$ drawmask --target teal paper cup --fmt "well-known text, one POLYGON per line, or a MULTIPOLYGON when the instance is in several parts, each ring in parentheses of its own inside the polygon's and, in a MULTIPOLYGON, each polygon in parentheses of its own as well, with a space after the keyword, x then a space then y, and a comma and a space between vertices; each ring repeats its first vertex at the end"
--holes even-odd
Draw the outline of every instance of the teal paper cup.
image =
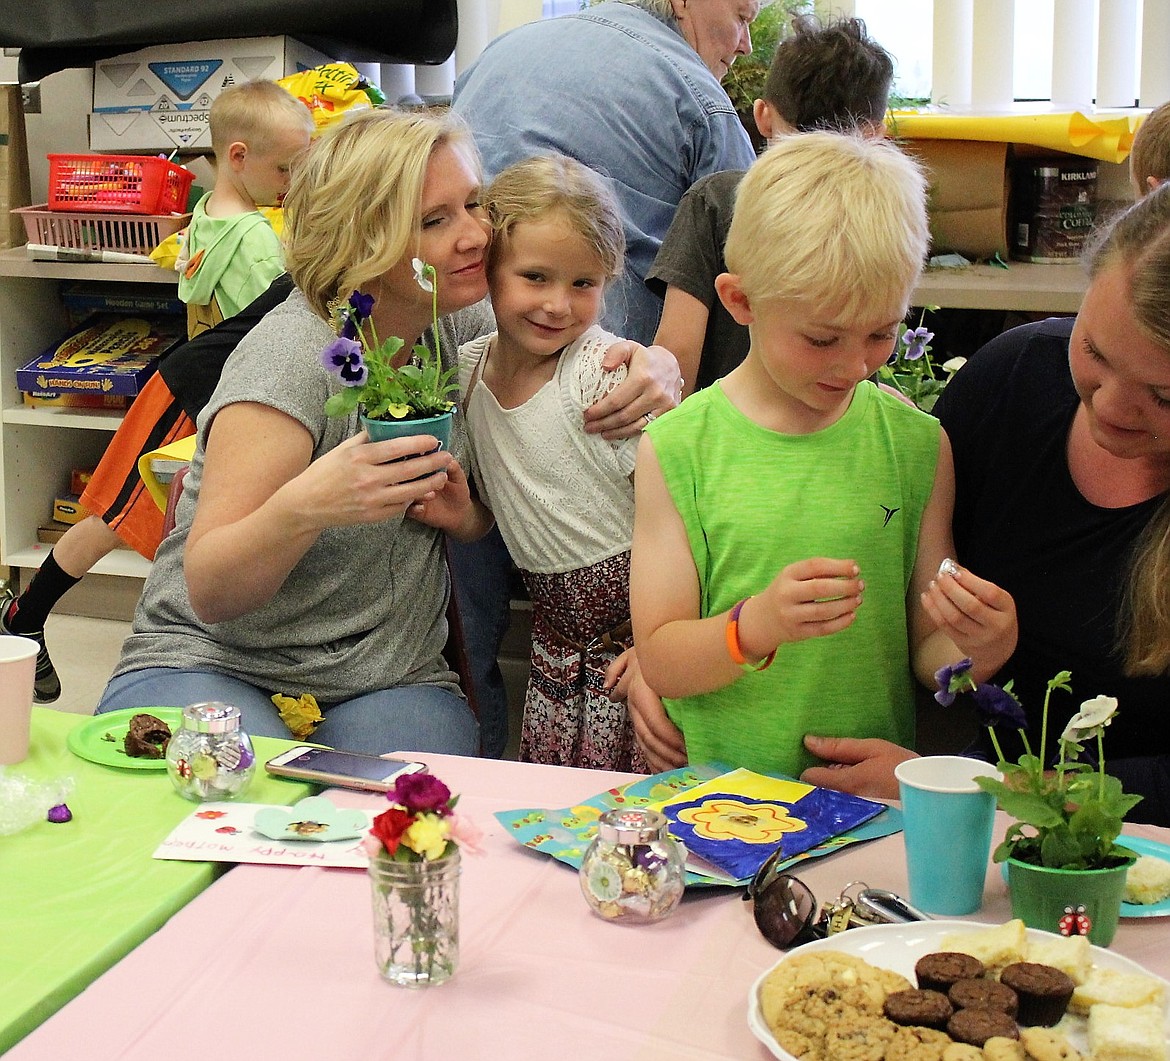
POLYGON ((905 761, 896 767, 904 818, 904 837, 911 904, 928 913, 942 915, 965 915, 981 908, 989 857, 995 810, 995 798, 979 788, 974 779, 979 776, 1000 776, 994 765, 980 760, 959 756, 926 756, 905 761))

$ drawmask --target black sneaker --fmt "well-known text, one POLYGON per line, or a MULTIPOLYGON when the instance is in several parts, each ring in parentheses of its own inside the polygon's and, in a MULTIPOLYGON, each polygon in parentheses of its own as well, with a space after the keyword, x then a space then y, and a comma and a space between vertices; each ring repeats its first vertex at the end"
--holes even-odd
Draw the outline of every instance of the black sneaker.
POLYGON ((7 615, 14 596, 11 590, 6 590, 0 597, 0 635, 24 636, 35 640, 40 646, 37 657, 34 687, 34 699, 36 703, 47 704, 56 701, 61 695, 61 684, 47 649, 43 630, 18 634, 8 628, 7 615))

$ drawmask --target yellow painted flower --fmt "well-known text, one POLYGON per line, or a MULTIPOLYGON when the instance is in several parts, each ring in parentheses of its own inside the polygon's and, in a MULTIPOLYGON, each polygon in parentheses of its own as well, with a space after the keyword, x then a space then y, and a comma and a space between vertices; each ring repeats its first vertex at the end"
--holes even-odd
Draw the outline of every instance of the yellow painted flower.
POLYGON ((412 850, 426 859, 436 859, 441 858, 446 847, 449 831, 447 820, 432 814, 425 814, 418 817, 403 834, 403 842, 412 850))
POLYGON ((777 844, 784 834, 804 830, 807 824, 802 820, 791 816, 788 807, 779 804, 763 803, 745 803, 739 800, 727 798, 718 798, 704 802, 701 806, 679 811, 679 821, 693 825, 697 836, 715 840, 733 839, 752 844, 777 844))

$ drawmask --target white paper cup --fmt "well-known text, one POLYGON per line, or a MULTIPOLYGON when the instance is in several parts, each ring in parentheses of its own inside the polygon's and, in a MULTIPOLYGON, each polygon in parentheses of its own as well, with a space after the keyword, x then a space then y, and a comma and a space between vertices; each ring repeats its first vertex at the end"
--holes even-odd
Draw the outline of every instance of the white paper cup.
POLYGON ((0 636, 0 765, 12 765, 22 762, 28 755, 30 738, 31 716, 37 656, 40 648, 38 641, 20 636, 0 636))

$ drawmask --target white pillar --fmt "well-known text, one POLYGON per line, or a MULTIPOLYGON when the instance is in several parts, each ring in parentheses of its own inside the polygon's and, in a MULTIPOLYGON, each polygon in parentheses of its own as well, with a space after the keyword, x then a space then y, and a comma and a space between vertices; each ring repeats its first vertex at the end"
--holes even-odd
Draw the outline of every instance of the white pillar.
POLYGON ((1014 28, 1015 0, 978 0, 974 7, 971 59, 971 106, 976 109, 1000 110, 1009 109, 1014 100, 1014 28))
POLYGON ((488 18, 487 6, 485 0, 457 0, 458 33, 455 54, 455 72, 457 76, 473 64, 489 41, 488 18))
POLYGON ((1143 6, 1139 99, 1142 107, 1157 106, 1170 99, 1170 5, 1166 0, 1146 0, 1143 6))
POLYGON ((1058 0, 1054 8, 1052 83, 1052 101, 1054 106, 1071 109, 1089 109, 1096 95, 1096 46, 1097 0, 1058 0))
MULTIPOLYGON (((1138 0, 1100 0, 1098 28, 1097 107, 1133 107, 1137 94, 1137 44, 1138 0)), ((1160 61, 1165 64, 1166 57, 1164 52, 1160 61)))
POLYGON ((380 87, 388 102, 392 104, 397 103, 402 97, 415 94, 415 68, 413 64, 382 64, 380 87))
POLYGON ((455 76, 455 60, 453 55, 443 63, 436 66, 418 64, 414 67, 415 73, 415 92, 429 102, 428 97, 449 97, 453 92, 455 76))
POLYGON ((934 103, 966 108, 971 102, 972 65, 973 0, 933 0, 933 39, 931 99, 934 103))

